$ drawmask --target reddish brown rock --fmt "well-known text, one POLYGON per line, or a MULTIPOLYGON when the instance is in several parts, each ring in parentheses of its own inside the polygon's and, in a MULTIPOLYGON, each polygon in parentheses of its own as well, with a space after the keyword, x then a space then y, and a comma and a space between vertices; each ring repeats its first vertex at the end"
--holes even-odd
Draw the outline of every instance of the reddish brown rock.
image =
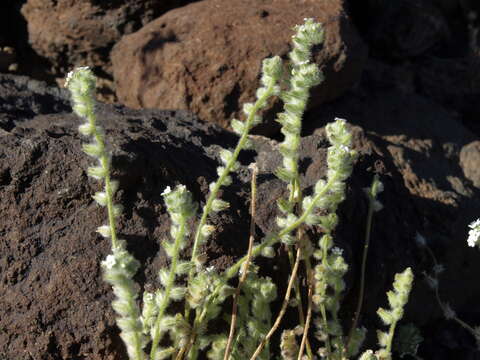
POLYGON ((325 24, 326 37, 325 44, 315 51, 315 60, 325 72, 326 81, 315 90, 311 102, 312 106, 336 98, 350 88, 360 75, 366 55, 366 49, 344 12, 342 0, 317 1, 307 0, 300 3, 287 0, 260 1, 256 0, 230 0, 227 7, 224 0, 208 0, 173 10, 147 25, 136 33, 126 36, 113 48, 112 55, 113 70, 119 100, 130 107, 139 108, 187 109, 196 113, 204 120, 227 126, 231 117, 238 117, 242 103, 253 100, 258 84, 258 78, 262 59, 274 55, 285 56, 290 49, 290 38, 293 34, 292 27, 303 22, 304 17, 312 17, 325 24))
POLYGON ((110 70, 109 52, 114 43, 123 35, 137 30, 148 22, 174 7, 182 6, 192 0, 131 0, 109 1, 83 0, 61 0, 57 1, 45 0, 28 0, 21 11, 28 25, 29 41, 34 50, 41 56, 47 59, 51 66, 50 70, 54 75, 63 76, 73 65, 87 65, 101 68, 103 72, 108 74, 110 70))

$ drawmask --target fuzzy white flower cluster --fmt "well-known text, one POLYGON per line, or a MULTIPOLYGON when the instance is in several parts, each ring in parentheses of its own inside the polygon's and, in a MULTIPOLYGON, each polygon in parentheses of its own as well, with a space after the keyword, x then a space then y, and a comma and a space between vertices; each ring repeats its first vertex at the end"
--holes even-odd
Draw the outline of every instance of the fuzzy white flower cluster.
POLYGON ((478 246, 480 243, 480 219, 478 219, 470 224, 469 223, 469 228, 470 228, 468 237, 467 242, 470 247, 478 246))
MULTIPOLYGON (((319 44, 323 39, 323 33, 320 24, 314 22, 313 19, 305 19, 305 24, 295 27, 297 32, 292 38, 294 47, 289 54, 292 67, 288 90, 281 93, 280 96, 284 103, 284 111, 278 115, 277 121, 282 125, 281 131, 285 137, 279 148, 283 158, 283 166, 277 170, 276 175, 281 179, 288 183, 294 181, 298 175, 298 155, 299 151, 302 117, 308 101, 310 88, 317 85, 323 80, 323 76, 316 64, 311 62, 311 58, 312 54, 311 50, 313 46, 319 44)), ((294 191, 290 183, 290 191, 294 191)))

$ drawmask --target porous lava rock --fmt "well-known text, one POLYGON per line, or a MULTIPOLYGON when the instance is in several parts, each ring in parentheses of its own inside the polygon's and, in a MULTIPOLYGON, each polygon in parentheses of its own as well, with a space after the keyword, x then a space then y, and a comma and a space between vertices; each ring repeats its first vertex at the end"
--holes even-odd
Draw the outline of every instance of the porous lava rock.
POLYGON ((111 48, 123 35, 136 31, 144 25, 172 8, 183 6, 193 0, 123 0, 109 1, 87 0, 28 0, 23 6, 21 11, 27 22, 29 41, 33 49, 50 64, 50 73, 62 77, 74 66, 94 66, 102 77, 111 77, 111 65, 109 55, 111 48))
MULTIPOLYGON (((110 243, 94 231, 105 222, 105 210, 96 206, 91 197, 101 185, 85 175, 90 161, 81 151, 82 140, 76 131, 80 120, 69 112, 66 90, 46 87, 43 83, 12 75, 0 75, 0 274, 0 355, 9 360, 25 357, 44 360, 71 359, 127 359, 110 304, 113 296, 109 287, 102 281, 99 263, 110 251, 110 243)), ((385 290, 390 289, 394 273, 411 265, 416 275, 415 289, 405 316, 419 326, 440 316, 431 296, 420 280, 422 270, 428 270, 431 265, 416 248, 413 239, 417 230, 424 232, 446 268, 460 271, 457 279, 449 271, 444 285, 458 313, 471 307, 480 294, 478 283, 470 281, 480 269, 465 242, 465 220, 480 211, 470 200, 480 192, 463 175, 458 163, 458 150, 473 137, 466 129, 453 127, 444 113, 445 132, 431 130, 432 122, 439 112, 425 119, 422 115, 433 110, 424 100, 399 98, 395 92, 385 106, 380 98, 373 98, 366 109, 356 97, 343 107, 356 125, 351 127, 354 148, 360 153, 348 186, 347 199, 339 208, 340 224, 335 235, 336 244, 343 249, 347 261, 351 266, 347 276, 346 317, 351 316, 358 289, 358 274, 368 203, 362 189, 370 184, 373 173, 379 173, 386 189, 379 198, 385 208, 375 216, 368 264, 364 322, 375 326, 375 310, 386 303, 385 290), (404 103, 421 110, 416 118, 410 109, 411 118, 388 126, 388 114, 398 114, 404 103), (374 103, 378 114, 370 123, 368 113, 374 103), (442 171, 446 171, 447 181, 440 181, 442 171), (461 290, 468 286, 469 296, 461 290)), ((116 200, 126 206, 118 225, 120 236, 127 240, 129 249, 142 265, 136 277, 141 290, 158 288, 157 270, 167 263, 160 242, 167 236, 170 223, 160 194, 167 185, 184 184, 193 192, 194 198, 202 204, 219 163, 219 147, 232 148, 237 140, 235 135, 213 124, 205 123, 186 111, 134 110, 120 106, 97 104, 98 115, 106 130, 115 177, 121 185, 116 200)), ((225 188, 222 196, 231 203, 231 209, 210 219, 217 229, 202 251, 208 255, 210 265, 221 271, 246 252, 249 226, 249 165, 253 160, 259 165, 256 229, 258 242, 267 233, 275 230, 276 200, 286 193, 285 185, 271 174, 281 162, 276 141, 254 135, 255 151, 247 151, 240 157, 241 166, 231 187, 225 188)), ((322 127, 332 118, 327 107, 316 132, 302 139, 300 164, 303 187, 308 194, 317 180, 325 175, 327 141, 322 127)), ((272 260, 258 259, 264 273, 273 277, 283 295, 289 270, 288 257, 282 247, 276 247, 276 258, 272 260)), ((285 327, 295 326, 295 308, 287 315, 285 327)), ((308 233, 314 242, 319 238, 318 228, 308 233)))
POLYGON ((326 80, 311 93, 310 108, 335 98, 342 94, 358 80, 366 57, 366 48, 346 14, 341 0, 293 2, 289 0, 231 0, 227 2, 220 0, 205 0, 169 12, 148 24, 138 31, 122 38, 112 51, 113 72, 119 101, 133 108, 187 109, 194 112, 203 120, 227 126, 233 117, 240 117, 242 103, 254 100, 262 59, 276 55, 284 56, 289 52, 293 25, 304 23, 304 18, 310 17, 325 25, 325 44, 314 49, 314 59, 325 74, 326 80))
POLYGON ((414 60, 420 56, 432 56, 444 58, 462 57, 473 50, 478 50, 480 43, 478 36, 478 31, 480 24, 479 10, 480 6, 478 0, 409 0, 394 2, 384 2, 376 0, 366 0, 361 2, 354 0, 346 0, 346 5, 352 18, 371 50, 371 56, 390 61, 403 61, 414 60))

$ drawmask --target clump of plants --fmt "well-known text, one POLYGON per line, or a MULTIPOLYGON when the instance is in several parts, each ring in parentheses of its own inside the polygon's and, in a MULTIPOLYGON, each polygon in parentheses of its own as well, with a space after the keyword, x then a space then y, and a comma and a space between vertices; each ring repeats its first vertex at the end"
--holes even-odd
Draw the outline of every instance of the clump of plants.
MULTIPOLYGON (((96 202, 107 209, 108 222, 96 229, 102 236, 111 240, 111 252, 102 263, 104 278, 112 287, 115 297, 112 306, 117 315, 117 324, 131 360, 194 359, 270 359, 277 353, 284 359, 348 359, 359 356, 366 329, 356 327, 363 297, 364 266, 362 272, 362 288, 355 320, 349 333, 344 331, 339 314, 340 305, 345 285, 343 278, 348 269, 340 248, 335 246, 333 234, 339 220, 337 213, 338 206, 345 199, 346 181, 351 174, 356 153, 351 147, 352 139, 345 120, 337 119, 325 127, 330 145, 327 156, 328 171, 325 179, 318 180, 311 195, 302 194, 298 162, 302 119, 309 96, 309 90, 322 81, 322 73, 311 60, 311 48, 323 41, 322 25, 306 18, 304 25, 296 26, 287 65, 277 56, 263 60, 260 83, 255 102, 243 104, 244 121, 233 119, 230 125, 239 138, 236 148, 220 150, 221 164, 217 169, 218 179, 209 185, 210 193, 201 206, 195 202, 192 195, 184 185, 168 187, 161 193, 171 220, 170 238, 161 242, 170 264, 158 271, 159 287, 155 292, 138 293, 133 278, 140 264, 127 250, 125 241, 117 237, 116 219, 122 215, 122 206, 113 202, 119 183, 111 178, 111 155, 105 148, 105 134, 95 115, 95 77, 89 68, 79 68, 68 75, 67 86, 71 92, 74 112, 85 121, 79 128, 79 132, 90 140, 83 145, 83 151, 95 160, 95 164, 87 169, 88 175, 102 182, 105 188, 93 196, 96 202), (274 174, 286 184, 289 195, 278 200, 277 230, 257 240, 251 230, 248 253, 223 273, 209 266, 198 251, 216 229, 210 222, 210 215, 229 209, 229 203, 219 197, 220 189, 231 184, 231 174, 239 168, 237 160, 240 151, 253 147, 248 132, 262 121, 260 112, 274 95, 284 102, 283 112, 277 114, 284 140, 278 145, 284 161, 274 174), (254 260, 259 256, 273 257, 277 244, 284 244, 288 250, 291 272, 285 294, 279 294, 276 286, 269 277, 260 276, 254 260), (294 303, 298 310, 298 327, 283 330, 279 349, 270 349, 270 340, 280 326, 288 306, 294 303), (209 322, 222 317, 225 300, 231 296, 233 305, 231 315, 224 317, 225 332, 214 334, 209 331, 209 322), (323 234, 319 239, 310 239, 306 234, 309 227, 320 228, 323 234), (283 299, 279 314, 272 313, 271 304, 280 295, 283 299), (194 247, 187 258, 180 256, 191 236, 194 247), (183 310, 174 312, 172 303, 183 304, 183 310), (299 280, 301 266, 306 276, 304 283, 299 280), (194 219, 195 228, 188 227, 194 219)), ((395 276, 392 290, 387 293, 389 309, 379 308, 378 313, 388 330, 378 332, 379 350, 365 350, 359 358, 363 360, 391 359, 393 337, 398 321, 402 318, 413 281, 412 271, 408 268, 395 276)), ((367 223, 369 229, 374 211, 382 208, 376 197, 383 187, 377 177, 367 191, 370 201, 370 210, 367 223)), ((256 169, 252 166, 252 224, 255 218, 256 169)), ((369 230, 365 236, 368 248, 369 230)))

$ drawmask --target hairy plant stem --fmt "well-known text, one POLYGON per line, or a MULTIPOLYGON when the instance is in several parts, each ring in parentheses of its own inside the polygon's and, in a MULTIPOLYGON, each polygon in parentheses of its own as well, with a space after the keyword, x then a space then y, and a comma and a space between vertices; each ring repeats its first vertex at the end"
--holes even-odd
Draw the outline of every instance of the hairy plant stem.
MULTIPOLYGON (((301 342, 298 355, 297 360, 301 360, 303 356, 303 352, 306 344, 308 346, 308 332, 312 315, 312 305, 313 285, 312 274, 311 272, 307 274, 308 288, 308 301, 307 316, 305 324, 303 328, 303 333, 301 342)), ((308 351, 308 347, 307 348, 308 351)))
POLYGON ((282 305, 281 309, 272 327, 265 337, 264 337, 254 353, 250 359, 253 360, 260 354, 264 347, 268 342, 271 337, 277 329, 287 309, 290 298, 291 291, 296 277, 301 257, 302 250, 300 246, 297 249, 296 259, 295 263, 288 285, 282 305))
MULTIPOLYGON (((111 185, 110 166, 110 161, 108 154, 104 150, 99 158, 100 163, 102 167, 105 171, 105 175, 104 179, 105 183, 104 187, 106 196, 106 200, 108 219, 111 235, 111 243, 112 249, 116 249, 118 245, 117 242, 116 223, 115 218, 113 197, 111 185)), ((105 144, 104 137, 101 130, 97 130, 98 128, 96 124, 96 116, 93 109, 88 116, 88 122, 90 126, 94 129, 93 135, 100 148, 105 149, 105 144)))
MULTIPOLYGON (((333 175, 327 182, 321 191, 314 197, 312 202, 298 219, 292 224, 283 230, 277 235, 272 237, 263 243, 254 247, 250 254, 252 258, 258 255, 265 247, 273 245, 279 241, 280 237, 296 229, 303 224, 308 215, 315 209, 315 203, 329 190, 331 186, 337 179, 337 175, 333 175)), ((224 277, 228 280, 234 277, 238 272, 242 265, 247 260, 248 254, 239 260, 232 266, 224 272, 224 277)), ((204 308, 208 307, 220 290, 220 286, 214 290, 212 295, 205 305, 204 308)), ((193 331, 189 342, 193 344, 194 338, 196 336, 195 331, 193 331)), ((324 319, 326 320, 325 308, 323 308, 324 312, 324 319)), ((198 316, 193 323, 197 323, 198 316)), ((177 360, 182 358, 177 356, 177 360)))
MULTIPOLYGON (((393 339, 395 330, 397 323, 396 321, 390 325, 388 337, 388 341, 387 345, 386 350, 388 353, 389 354, 391 354, 393 339)), ((391 356, 390 357, 391 359, 391 356)))
MULTIPOLYGON (((480 337, 478 337, 477 333, 474 328, 473 328, 469 325, 456 316, 453 316, 451 319, 455 321, 461 326, 472 334, 476 340, 478 345, 480 345, 480 337)), ((446 306, 444 302, 442 300, 439 293, 439 286, 437 285, 434 290, 435 296, 438 303, 443 313, 446 313, 446 306)), ((425 245, 425 247, 430 256, 432 257, 434 264, 435 267, 438 267, 439 265, 435 255, 429 246, 425 245)))
MULTIPOLYGON (((325 344, 327 351, 327 359, 330 359, 330 356, 332 352, 331 347, 330 340, 328 325, 328 321, 326 312, 326 308, 324 303, 323 303, 321 304, 320 305, 320 311, 324 325, 326 338, 325 339, 325 344)), ((327 252, 326 248, 323 249, 322 264, 323 266, 328 268, 329 266, 327 260, 327 252)))
MULTIPOLYGON (((261 244, 254 247, 252 251, 252 256, 254 257, 258 255, 266 247, 271 246, 275 244, 279 241, 281 237, 291 232, 296 229, 305 222, 306 217, 311 214, 315 207, 316 202, 329 190, 331 186, 337 179, 337 175, 333 175, 328 181, 323 188, 323 189, 316 194, 311 203, 298 219, 293 223, 289 226, 285 228, 277 234, 268 239, 261 244)), ((228 269, 224 272, 226 279, 230 279, 236 275, 242 265, 246 260, 246 256, 244 256, 228 269)))
POLYGON ((238 300, 240 296, 241 288, 246 279, 248 272, 248 267, 250 262, 254 239, 255 233, 256 204, 256 194, 257 192, 256 181, 258 170, 257 166, 253 163, 253 167, 251 183, 251 209, 250 232, 248 249, 247 254, 247 258, 244 264, 243 263, 242 273, 237 286, 235 295, 233 300, 231 321, 229 334, 225 351, 224 356, 224 360, 228 360, 233 339, 235 332, 236 323, 237 317, 237 312, 238 300))
POLYGON ((375 196, 369 196, 369 206, 366 225, 365 238, 364 245, 361 268, 360 286, 359 293, 358 301, 353 322, 352 323, 345 346, 345 352, 349 352, 349 346, 354 332, 357 327, 359 319, 363 304, 364 293, 365 287, 365 276, 367 259, 373 219, 375 196))
MULTIPOLYGON (((198 353, 198 343, 194 343, 197 335, 197 332, 199 327, 203 322, 207 313, 207 309, 209 305, 213 302, 218 294, 218 287, 211 296, 210 301, 206 303, 199 315, 198 316, 198 311, 195 318, 190 337, 188 342, 186 346, 182 349, 184 353, 188 354, 188 360, 196 360, 196 356, 198 353)), ((182 358, 177 356, 176 360, 180 360, 182 358)))
POLYGON ((151 359, 153 360, 157 349, 159 344, 161 334, 160 329, 161 321, 164 313, 168 306, 170 298, 170 293, 173 286, 176 274, 176 270, 178 262, 180 247, 182 242, 185 235, 186 220, 183 216, 180 221, 179 228, 177 235, 175 239, 173 256, 171 262, 171 266, 167 284, 165 288, 164 298, 162 303, 159 307, 157 318, 154 325, 154 333, 152 341, 152 345, 150 355, 151 359))
MULTIPOLYGON (((228 163, 212 189, 203 210, 201 218, 197 226, 191 257, 192 262, 195 260, 202 237, 202 228, 205 224, 212 207, 213 202, 216 198, 219 190, 226 178, 229 174, 237 159, 240 152, 243 148, 248 139, 248 134, 257 112, 265 103, 269 97, 273 94, 275 84, 273 81, 264 93, 255 103, 245 123, 244 130, 228 163)), ((195 273, 195 269, 192 269, 189 274, 187 283, 190 283, 195 273)), ((188 320, 190 308, 186 302, 185 309, 185 318, 188 320)))
MULTIPOLYGON (((298 166, 296 162, 294 171, 297 174, 294 180, 291 184, 292 190, 290 193, 289 202, 292 207, 296 204, 301 204, 302 200, 302 195, 300 187, 300 179, 298 173, 298 166)), ((294 289, 295 287, 295 297, 297 301, 297 306, 299 317, 300 326, 305 327, 305 319, 303 309, 303 302, 301 292, 300 281, 297 275, 295 279, 294 289)), ((294 265, 294 257, 293 248, 290 244, 289 246, 287 246, 290 265, 292 272, 294 265)), ((309 341, 307 337, 306 342, 307 355, 310 360, 313 360, 313 355, 309 341)), ((299 228, 297 232, 297 242, 301 245, 303 231, 302 233, 299 228)), ((310 264, 308 256, 307 257, 308 265, 310 264)), ((309 271, 307 268, 307 275, 309 271)))

